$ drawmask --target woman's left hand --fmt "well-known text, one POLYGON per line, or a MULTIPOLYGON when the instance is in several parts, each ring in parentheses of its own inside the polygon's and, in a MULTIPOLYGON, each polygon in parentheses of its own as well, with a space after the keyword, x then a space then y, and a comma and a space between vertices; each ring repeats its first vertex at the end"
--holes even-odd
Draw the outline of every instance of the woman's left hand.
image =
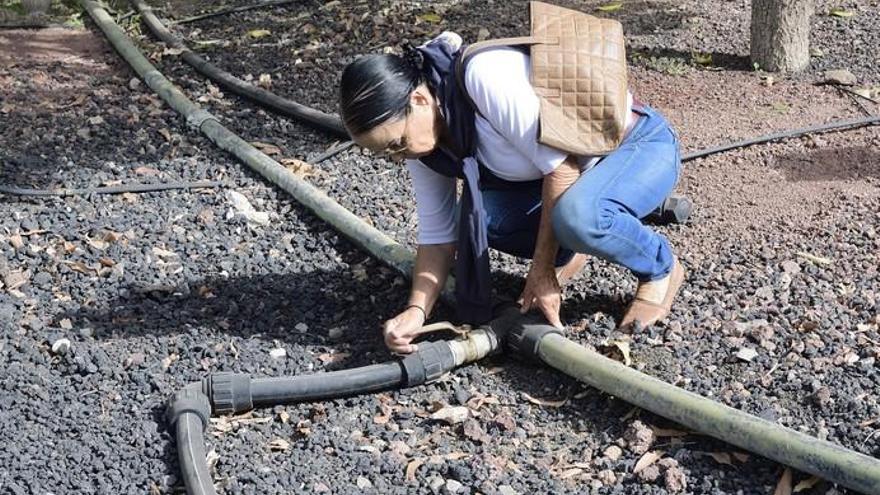
POLYGON ((521 312, 525 313, 534 308, 540 309, 550 324, 560 329, 564 328, 559 317, 561 302, 561 290, 553 267, 546 268, 537 266, 533 263, 526 279, 525 287, 518 302, 521 306, 521 312))

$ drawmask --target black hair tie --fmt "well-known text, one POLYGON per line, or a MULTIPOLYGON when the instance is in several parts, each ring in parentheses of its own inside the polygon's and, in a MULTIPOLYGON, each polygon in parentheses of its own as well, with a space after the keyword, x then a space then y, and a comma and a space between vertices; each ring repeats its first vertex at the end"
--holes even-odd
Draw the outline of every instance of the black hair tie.
POLYGON ((423 70, 424 61, 424 57, 420 50, 411 44, 407 44, 404 49, 402 57, 406 63, 414 68, 419 71, 423 70))

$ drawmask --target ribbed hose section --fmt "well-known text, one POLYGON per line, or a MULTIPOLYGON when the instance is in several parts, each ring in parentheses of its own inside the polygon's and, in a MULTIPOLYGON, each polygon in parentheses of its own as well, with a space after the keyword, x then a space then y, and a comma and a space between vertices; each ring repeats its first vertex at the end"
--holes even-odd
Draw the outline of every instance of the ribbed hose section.
POLYGON ((705 398, 634 370, 571 341, 558 333, 549 333, 541 338, 538 344, 538 355, 542 361, 564 373, 625 401, 672 420, 701 433, 709 435, 799 470, 867 494, 880 495, 880 460, 813 437, 705 398))
POLYGON ((322 112, 282 97, 246 82, 212 64, 188 48, 185 44, 166 28, 153 12, 152 8, 140 0, 130 1, 152 33, 169 46, 183 51, 179 56, 197 71, 215 82, 225 89, 235 94, 255 101, 276 112, 302 121, 340 137, 348 138, 348 134, 338 116, 322 112))
POLYGON ((198 415, 191 413, 185 413, 180 415, 176 425, 176 434, 178 454, 182 478, 186 482, 187 495, 217 495, 208 469, 204 437, 203 424, 198 415))
POLYGON ((400 363, 396 361, 346 370, 294 377, 260 378, 251 380, 251 391, 254 407, 272 406, 285 403, 314 401, 379 391, 402 386, 405 374, 400 363))

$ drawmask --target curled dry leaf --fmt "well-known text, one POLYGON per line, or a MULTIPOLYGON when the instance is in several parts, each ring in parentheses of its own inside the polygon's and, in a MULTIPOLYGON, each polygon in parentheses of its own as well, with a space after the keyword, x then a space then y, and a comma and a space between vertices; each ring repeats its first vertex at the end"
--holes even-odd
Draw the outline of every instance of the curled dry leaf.
POLYGON ((792 473, 790 468, 786 467, 783 472, 781 477, 777 484, 775 489, 773 495, 792 495, 792 473))
POLYGON ((324 353, 318 356, 318 359, 324 364, 336 363, 345 359, 350 356, 350 353, 342 352, 338 352, 334 353, 324 353))
POLYGON ((533 397, 528 394, 523 392, 522 394, 525 399, 529 402, 537 405, 556 408, 561 407, 567 404, 569 400, 568 398, 563 399, 559 400, 541 399, 533 397))
POLYGON ((597 10, 604 12, 611 12, 616 11, 622 8, 623 4, 620 0, 613 2, 598 6, 597 10))
POLYGON ((301 160, 293 158, 285 158, 280 160, 280 163, 293 173, 302 178, 317 175, 314 166, 301 160))
POLYGON ((793 493, 798 493, 802 491, 807 490, 813 487, 821 481, 823 481, 818 477, 814 475, 811 477, 801 481, 796 485, 795 485, 793 489, 793 493))
POLYGON ((414 459, 409 462, 406 467, 405 473, 405 477, 407 481, 414 481, 418 468, 424 464, 424 459, 414 459))
POLYGON ((637 474, 646 468, 650 466, 660 459, 664 453, 663 451, 650 451, 646 453, 638 460, 633 469, 633 474, 637 474))
POLYGON ((277 155, 281 153, 281 149, 277 146, 263 142, 256 141, 249 143, 258 149, 265 154, 270 156, 277 155))

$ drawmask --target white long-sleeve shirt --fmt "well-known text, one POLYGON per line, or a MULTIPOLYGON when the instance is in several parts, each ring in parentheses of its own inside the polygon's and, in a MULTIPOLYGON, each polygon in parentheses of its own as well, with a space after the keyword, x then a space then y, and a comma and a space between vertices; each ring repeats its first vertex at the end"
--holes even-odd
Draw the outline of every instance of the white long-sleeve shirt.
MULTIPOLYGON (((476 54, 467 63, 464 81, 469 95, 478 109, 475 120, 477 159, 497 176, 508 181, 531 181, 551 173, 567 158, 567 153, 539 143, 537 139, 539 123, 539 100, 530 83, 530 62, 528 54, 513 48, 500 47, 476 54)), ((406 164, 412 179, 419 223, 418 244, 437 244, 453 242, 457 239, 455 211, 456 191, 455 179, 438 174, 418 160, 407 160, 406 164)), ((578 157, 582 169, 592 167, 599 157, 578 157)), ((628 107, 632 107, 632 97, 628 94, 628 107)))

